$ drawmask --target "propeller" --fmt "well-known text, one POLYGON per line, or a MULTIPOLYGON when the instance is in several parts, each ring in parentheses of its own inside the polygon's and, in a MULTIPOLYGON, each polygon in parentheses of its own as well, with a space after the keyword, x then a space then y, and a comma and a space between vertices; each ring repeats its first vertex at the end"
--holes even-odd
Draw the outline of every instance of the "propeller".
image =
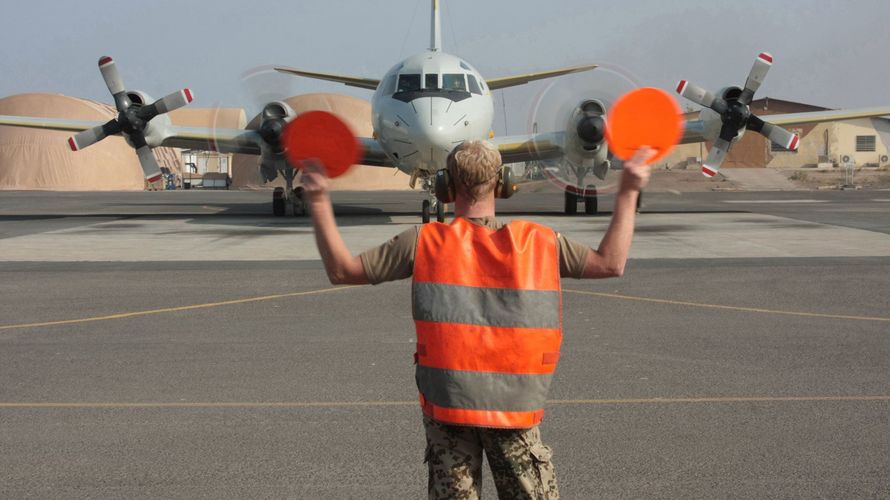
POLYGON ((98 62, 100 72, 114 100, 119 115, 105 124, 81 132, 69 138, 68 143, 73 151, 84 149, 112 135, 123 134, 135 149, 147 182, 154 182, 161 177, 161 169, 146 140, 145 129, 153 118, 184 106, 193 101, 194 97, 189 88, 172 93, 148 105, 133 103, 128 95, 112 57, 104 56, 98 62))
POLYGON ((750 106, 755 93, 763 82, 773 62, 773 57, 765 52, 758 55, 748 76, 743 89, 730 88, 720 96, 714 94, 685 80, 681 80, 676 89, 679 94, 693 102, 714 111, 719 115, 722 125, 718 136, 715 140, 702 167, 703 174, 709 178, 716 175, 733 142, 747 130, 759 133, 773 142, 790 150, 797 150, 799 143, 799 136, 783 128, 764 121, 751 113, 750 106))
POLYGON ((595 70, 562 76, 537 84, 541 88, 530 103, 526 132, 532 137, 529 146, 540 159, 528 166, 535 173, 540 172, 548 180, 560 189, 577 194, 582 194, 594 184, 599 193, 609 193, 617 187, 613 179, 606 179, 607 173, 613 164, 605 139, 607 115, 612 106, 620 97, 639 86, 639 79, 625 68, 610 64, 598 64, 595 70))
POLYGON ((248 129, 255 130, 262 140, 261 146, 261 155, 254 160, 258 168, 258 182, 270 182, 277 178, 280 172, 287 172, 287 161, 284 154, 285 148, 282 141, 282 134, 286 124, 297 115, 287 102, 290 97, 299 94, 299 88, 292 77, 275 71, 275 66, 263 65, 248 69, 241 74, 241 89, 243 98, 248 104, 248 129))

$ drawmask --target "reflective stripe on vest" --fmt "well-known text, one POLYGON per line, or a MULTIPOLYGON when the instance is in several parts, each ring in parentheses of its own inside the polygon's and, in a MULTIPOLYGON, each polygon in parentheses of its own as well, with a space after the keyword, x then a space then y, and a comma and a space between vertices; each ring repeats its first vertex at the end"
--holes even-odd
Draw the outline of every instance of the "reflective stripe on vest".
POLYGON ((416 378, 424 414, 444 423, 488 427, 523 428, 534 426, 542 420, 544 404, 558 359, 561 340, 561 299, 556 234, 549 228, 528 222, 515 221, 496 231, 458 218, 450 225, 435 223, 425 225, 420 232, 415 257, 413 292, 413 311, 417 333, 416 378))

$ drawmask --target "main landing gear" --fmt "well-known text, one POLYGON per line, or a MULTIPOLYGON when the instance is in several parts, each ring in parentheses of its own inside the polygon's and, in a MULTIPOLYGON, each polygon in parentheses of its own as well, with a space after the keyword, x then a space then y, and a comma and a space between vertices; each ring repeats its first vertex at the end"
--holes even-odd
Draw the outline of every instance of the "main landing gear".
POLYGON ((579 201, 583 201, 584 205, 584 213, 588 215, 594 215, 598 213, 598 195, 595 185, 587 185, 583 191, 571 186, 564 192, 565 200, 564 212, 568 215, 576 215, 579 201))
POLYGON ((272 209, 275 216, 280 217, 286 215, 289 207, 295 217, 308 214, 308 207, 304 199, 304 191, 303 186, 293 187, 293 183, 296 176, 296 170, 288 168, 283 171, 284 176, 286 183, 286 187, 277 187, 273 190, 272 209))

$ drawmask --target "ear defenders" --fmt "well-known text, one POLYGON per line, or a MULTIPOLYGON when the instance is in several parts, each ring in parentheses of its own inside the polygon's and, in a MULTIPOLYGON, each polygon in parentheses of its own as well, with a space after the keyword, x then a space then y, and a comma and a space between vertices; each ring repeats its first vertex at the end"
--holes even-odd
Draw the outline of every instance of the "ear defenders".
MULTIPOLYGON (((456 193, 454 183, 446 167, 437 171, 435 177, 435 194, 437 199, 443 203, 452 203, 456 197, 456 193)), ((503 199, 510 198, 518 188, 513 181, 511 170, 508 166, 502 166, 499 170, 497 176, 497 182, 495 188, 495 197, 503 199)))

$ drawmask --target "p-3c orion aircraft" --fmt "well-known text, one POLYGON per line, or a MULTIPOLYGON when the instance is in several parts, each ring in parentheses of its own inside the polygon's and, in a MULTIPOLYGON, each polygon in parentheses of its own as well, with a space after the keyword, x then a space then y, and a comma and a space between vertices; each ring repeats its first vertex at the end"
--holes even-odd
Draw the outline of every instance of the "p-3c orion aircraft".
MULTIPOLYGON (((444 167, 447 155, 459 144, 470 139, 488 139, 500 149, 504 163, 547 160, 561 162, 569 182, 565 182, 565 213, 576 213, 578 201, 583 200, 586 213, 596 213, 596 189, 584 183, 589 173, 603 180, 612 166, 605 137, 607 107, 597 95, 582 96, 565 117, 563 131, 494 137, 492 129, 493 111, 492 91, 547 78, 596 69, 595 64, 486 80, 467 61, 441 51, 439 0, 432 0, 430 48, 396 64, 380 79, 336 75, 276 66, 278 72, 341 83, 375 91, 371 100, 373 137, 358 138, 364 149, 361 164, 399 169, 411 176, 412 187, 418 180, 427 194, 422 203, 422 220, 427 223, 434 212, 438 220, 444 220, 444 208, 434 195, 434 172, 444 167)), ((136 151, 147 180, 153 181, 160 177, 160 169, 150 149, 159 146, 259 155, 263 179, 270 182, 280 174, 286 180, 286 189, 276 188, 273 194, 273 214, 284 215, 289 204, 295 214, 305 213, 301 188, 293 189, 297 171, 287 163, 281 141, 282 130, 296 114, 284 101, 266 103, 257 129, 217 129, 174 126, 165 114, 194 100, 189 88, 154 101, 144 92, 126 89, 111 58, 105 56, 99 60, 99 68, 120 114, 108 123, 0 115, 0 125, 7 125, 77 132, 68 142, 74 152, 112 135, 121 135, 136 151)), ((702 167, 705 176, 714 177, 731 147, 749 129, 788 149, 797 150, 799 138, 781 126, 889 115, 890 107, 771 115, 769 124, 751 113, 750 104, 773 62, 771 54, 759 54, 742 89, 731 85, 713 94, 684 80, 678 84, 677 93, 704 107, 698 119, 686 121, 681 143, 714 142, 702 167)))

